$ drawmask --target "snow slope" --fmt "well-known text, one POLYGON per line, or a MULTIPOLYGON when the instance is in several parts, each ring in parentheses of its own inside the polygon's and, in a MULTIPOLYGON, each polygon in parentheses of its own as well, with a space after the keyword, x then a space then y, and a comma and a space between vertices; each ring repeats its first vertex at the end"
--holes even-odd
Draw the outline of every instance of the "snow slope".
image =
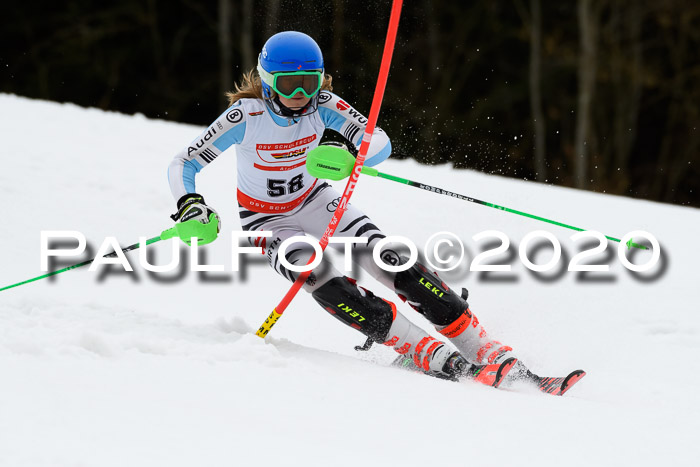
MULTIPOLYGON (((16 466, 369 465, 540 465, 545 458, 572 465, 696 465, 700 409, 698 365, 693 363, 700 348, 697 235, 700 231, 699 210, 554 187, 443 167, 425 167, 409 161, 386 161, 379 170, 620 238, 632 229, 649 231, 662 243, 662 262, 651 272, 636 276, 621 266, 613 243, 596 259, 612 266, 609 273, 534 275, 519 261, 516 248, 526 233, 546 229, 560 239, 566 262, 578 251, 570 230, 378 179, 362 178, 353 199, 386 233, 411 237, 420 248, 435 231, 456 232, 463 241, 470 259, 485 245, 471 237, 485 230, 501 230, 512 240, 512 255, 495 258, 513 266, 510 273, 453 272, 444 276, 453 287, 469 287, 471 307, 489 332, 515 348, 520 358, 539 374, 558 375, 583 367, 589 375, 564 398, 546 396, 529 389, 496 390, 470 383, 455 384, 386 367, 394 356, 392 349, 375 347, 365 355, 352 350, 364 338, 327 315, 305 294, 298 296, 265 342, 253 334, 289 286, 257 257, 250 261, 244 276, 230 271, 231 231, 240 229, 235 208, 235 151, 229 151, 198 176, 198 188, 223 217, 223 237, 205 248, 207 263, 224 265, 224 273, 152 275, 140 268, 137 251, 129 254, 135 273, 101 273, 82 268, 0 293, 0 466, 16 466)), ((201 128, 0 94, 1 190, 6 214, 0 228, 0 287, 39 275, 39 243, 41 230, 80 230, 95 249, 106 236, 116 236, 124 246, 169 227, 173 204, 164 173, 172 155, 197 135, 201 128)), ((391 301, 397 298, 365 274, 360 282, 391 301)), ((151 245, 161 265, 170 257, 170 241, 151 245)), ((402 303, 399 307, 421 326, 431 327, 402 303)), ((545 248, 532 260, 545 263, 552 253, 545 248)), ((633 262, 644 262, 649 252, 637 252, 633 262)))

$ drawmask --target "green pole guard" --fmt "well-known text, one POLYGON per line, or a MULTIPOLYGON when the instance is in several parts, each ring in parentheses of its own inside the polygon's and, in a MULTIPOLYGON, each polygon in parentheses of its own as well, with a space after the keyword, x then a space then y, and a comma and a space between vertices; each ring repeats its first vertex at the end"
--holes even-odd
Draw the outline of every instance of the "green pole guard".
POLYGON ((175 224, 175 226, 162 232, 160 236, 161 240, 166 240, 172 238, 179 237, 186 245, 191 245, 191 239, 196 236, 198 245, 204 245, 212 242, 217 238, 219 230, 219 220, 217 214, 213 213, 209 217, 209 223, 204 224, 197 220, 193 219, 183 222, 175 224))
POLYGON ((336 181, 342 180, 350 176, 353 167, 355 163, 355 158, 347 151, 337 146, 325 145, 321 145, 308 152, 306 162, 307 171, 313 176, 320 179, 326 179, 336 181))

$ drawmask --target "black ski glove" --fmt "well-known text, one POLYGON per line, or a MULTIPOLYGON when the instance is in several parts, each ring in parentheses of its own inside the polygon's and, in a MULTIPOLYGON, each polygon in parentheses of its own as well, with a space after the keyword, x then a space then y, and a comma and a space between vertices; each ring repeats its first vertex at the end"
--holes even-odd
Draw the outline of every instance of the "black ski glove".
POLYGON ((199 228, 187 231, 200 238, 205 239, 205 243, 209 243, 215 239, 220 231, 220 219, 218 213, 212 208, 206 205, 203 196, 196 193, 190 193, 185 195, 178 200, 178 211, 174 214, 170 218, 178 223, 184 223, 188 221, 195 220, 207 227, 205 228, 199 228), (210 223, 215 221, 216 225, 215 232, 210 223), (212 220, 212 214, 215 216, 212 220))

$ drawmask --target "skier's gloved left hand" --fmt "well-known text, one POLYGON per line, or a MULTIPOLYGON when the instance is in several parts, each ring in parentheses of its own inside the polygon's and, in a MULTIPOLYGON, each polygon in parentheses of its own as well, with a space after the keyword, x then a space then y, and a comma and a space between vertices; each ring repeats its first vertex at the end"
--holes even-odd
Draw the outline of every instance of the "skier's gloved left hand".
POLYGON ((178 210, 175 214, 171 215, 172 219, 177 222, 175 227, 177 234, 186 244, 191 245, 191 237, 197 237, 199 245, 210 243, 216 239, 220 230, 220 219, 218 213, 212 208, 206 205, 203 197, 196 193, 190 193, 185 195, 178 200, 178 210))

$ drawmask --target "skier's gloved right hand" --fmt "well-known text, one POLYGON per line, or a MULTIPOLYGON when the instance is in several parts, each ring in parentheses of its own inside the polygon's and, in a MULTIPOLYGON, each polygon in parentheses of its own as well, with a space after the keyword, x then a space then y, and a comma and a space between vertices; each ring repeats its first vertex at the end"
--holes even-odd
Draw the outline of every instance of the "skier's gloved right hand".
POLYGON ((352 154, 356 158, 358 153, 358 149, 349 141, 344 142, 331 140, 329 140, 319 144, 325 146, 331 146, 338 147, 352 154))
POLYGON ((212 208, 206 205, 203 197, 196 193, 189 193, 180 198, 177 203, 178 211, 170 217, 176 222, 175 227, 177 234, 185 244, 191 245, 191 237, 197 237, 199 245, 210 243, 216 239, 220 230, 220 219, 218 213, 212 208))

